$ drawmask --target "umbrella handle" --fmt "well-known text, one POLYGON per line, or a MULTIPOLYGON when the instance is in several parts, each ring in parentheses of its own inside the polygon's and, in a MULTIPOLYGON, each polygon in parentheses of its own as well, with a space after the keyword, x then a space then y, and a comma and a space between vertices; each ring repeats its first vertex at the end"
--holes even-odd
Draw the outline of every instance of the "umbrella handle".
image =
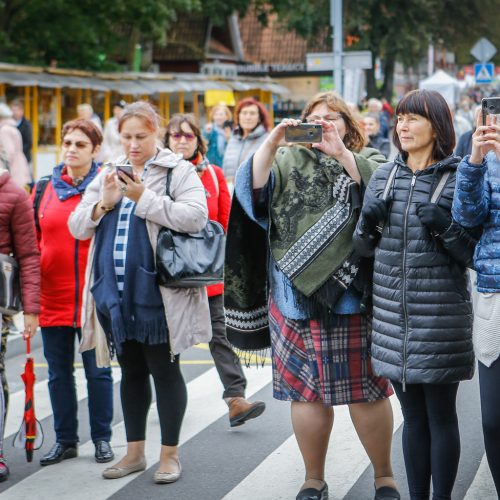
POLYGON ((29 355, 31 351, 30 340, 31 340, 29 336, 27 336, 25 340, 26 340, 26 346, 27 354, 29 355))

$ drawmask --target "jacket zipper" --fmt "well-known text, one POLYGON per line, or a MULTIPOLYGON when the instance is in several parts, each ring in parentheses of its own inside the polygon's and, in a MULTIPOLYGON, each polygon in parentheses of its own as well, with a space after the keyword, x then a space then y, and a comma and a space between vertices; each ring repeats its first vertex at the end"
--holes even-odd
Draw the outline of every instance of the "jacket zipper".
POLYGON ((404 217, 403 234, 403 264, 402 268, 403 274, 403 304, 405 328, 403 348, 403 373, 402 380, 403 392, 406 392, 406 380, 407 358, 408 336, 408 321, 407 298, 406 266, 407 248, 407 233, 408 217, 410 209, 412 196, 417 177, 416 173, 414 173, 410 185, 410 191, 404 217))

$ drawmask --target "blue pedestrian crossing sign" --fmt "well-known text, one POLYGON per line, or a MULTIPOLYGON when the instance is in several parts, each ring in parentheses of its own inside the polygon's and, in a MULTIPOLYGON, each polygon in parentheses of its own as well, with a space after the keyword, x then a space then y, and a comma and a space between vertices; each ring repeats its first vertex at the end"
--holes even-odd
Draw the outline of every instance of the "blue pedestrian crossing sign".
POLYGON ((493 79, 495 68, 493 63, 475 63, 474 66, 474 71, 476 83, 491 83, 493 79))

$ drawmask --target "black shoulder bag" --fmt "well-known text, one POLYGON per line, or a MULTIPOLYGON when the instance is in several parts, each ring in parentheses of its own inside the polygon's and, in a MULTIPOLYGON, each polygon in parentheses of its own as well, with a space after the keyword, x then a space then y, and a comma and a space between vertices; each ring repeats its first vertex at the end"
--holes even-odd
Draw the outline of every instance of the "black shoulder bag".
MULTIPOLYGON (((161 228, 157 239, 156 258, 156 269, 159 285, 171 288, 186 288, 201 287, 223 282, 223 275, 225 251, 225 236, 223 226, 218 222, 209 220, 204 229, 196 233, 181 233, 166 227, 161 228)), ((170 196, 170 188, 172 169, 168 170, 166 185, 166 194, 170 196)))

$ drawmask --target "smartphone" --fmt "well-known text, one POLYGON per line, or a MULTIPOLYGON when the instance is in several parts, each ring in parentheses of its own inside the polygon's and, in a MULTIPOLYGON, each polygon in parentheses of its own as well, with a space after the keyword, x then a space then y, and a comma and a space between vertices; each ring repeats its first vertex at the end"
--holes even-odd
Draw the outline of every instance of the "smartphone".
POLYGON ((491 97, 487 98, 482 98, 482 122, 483 126, 489 124, 500 124, 500 97, 491 97), (487 120, 487 116, 492 116, 491 120, 487 120))
POLYGON ((126 175, 131 179, 134 180, 134 174, 133 167, 130 165, 123 164, 125 165, 116 164, 118 165, 115 165, 116 172, 120 171, 126 175))
POLYGON ((287 127, 285 130, 285 141, 293 143, 318 143, 322 141, 322 126, 319 124, 305 123, 301 123, 300 125, 287 127))

